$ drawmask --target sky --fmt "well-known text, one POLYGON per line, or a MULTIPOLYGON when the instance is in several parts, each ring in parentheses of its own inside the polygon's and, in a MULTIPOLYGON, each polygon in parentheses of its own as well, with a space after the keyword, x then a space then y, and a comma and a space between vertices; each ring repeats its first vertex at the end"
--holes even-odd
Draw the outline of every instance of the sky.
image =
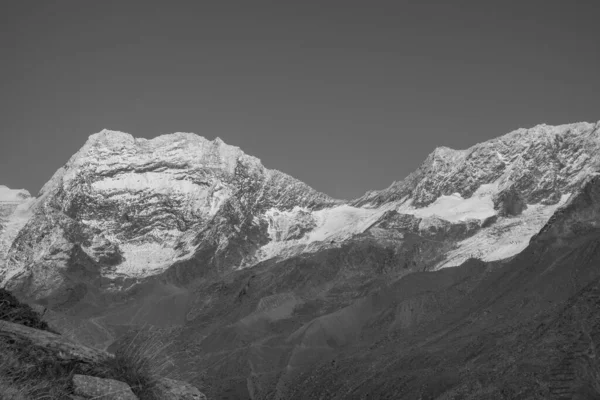
POLYGON ((0 185, 28 189, 33 195, 84 144, 88 136, 105 128, 123 131, 144 139, 179 131, 196 133, 210 139, 217 137, 261 159, 265 167, 279 169, 336 198, 355 199, 368 190, 382 189, 412 172, 437 145, 462 149, 521 127, 600 120, 600 26, 596 1, 569 1, 325 1, 131 1, 18 1, 4 1, 0 21, 0 185))

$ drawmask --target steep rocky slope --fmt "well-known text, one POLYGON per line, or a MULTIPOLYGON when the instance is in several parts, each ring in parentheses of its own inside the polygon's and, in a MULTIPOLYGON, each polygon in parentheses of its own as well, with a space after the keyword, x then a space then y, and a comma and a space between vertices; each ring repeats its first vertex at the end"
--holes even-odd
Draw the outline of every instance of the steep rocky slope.
MULTIPOLYGON (((557 213, 533 239, 527 249, 505 265, 482 264, 478 271, 467 265, 450 269, 457 272, 469 268, 468 279, 476 284, 454 283, 456 294, 450 302, 440 300, 448 298, 448 289, 432 288, 430 282, 440 278, 439 271, 431 274, 421 286, 422 294, 413 296, 408 304, 382 308, 368 317, 373 322, 364 325, 361 337, 353 346, 346 346, 295 381, 286 398, 309 399, 313 398, 348 399, 382 398, 465 399, 596 399, 600 397, 600 367, 597 350, 600 343, 599 329, 600 271, 597 267, 600 260, 600 177, 596 175, 557 213), (438 298, 428 308, 422 306, 428 297, 438 298)), ((400 289, 403 282, 416 279, 414 274, 398 281, 396 287, 400 289)))
MULTIPOLYGON (((426 238, 409 233, 419 223, 414 217, 394 215, 395 226, 404 236, 399 247, 382 247, 382 241, 358 236, 342 247, 293 257, 283 261, 269 260, 250 269, 235 272, 219 281, 204 281, 195 286, 185 323, 176 340, 187 356, 181 360, 192 369, 201 371, 213 385, 212 394, 220 399, 358 398, 440 398, 502 399, 525 398, 553 399, 568 398, 594 399, 593 358, 583 358, 585 349, 600 344, 584 335, 593 331, 598 317, 593 307, 595 296, 579 300, 580 292, 600 278, 599 263, 600 177, 591 175, 563 208, 550 219, 522 253, 506 263, 487 263, 473 259, 458 267, 431 272, 414 272, 406 253, 418 244, 424 250, 435 233, 426 238), (560 322, 571 303, 587 303, 585 324, 560 322), (576 337, 577 349, 569 342, 576 337), (588 368, 584 376, 577 368, 588 368)), ((423 250, 422 261, 431 255, 423 250)))

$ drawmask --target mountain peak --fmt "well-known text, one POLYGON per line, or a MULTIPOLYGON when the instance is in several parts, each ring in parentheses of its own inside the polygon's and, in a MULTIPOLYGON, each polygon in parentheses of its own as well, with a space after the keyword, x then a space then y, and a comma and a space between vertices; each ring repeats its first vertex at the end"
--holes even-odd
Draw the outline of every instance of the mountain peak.
POLYGON ((600 162, 595 156, 600 150, 600 123, 581 122, 554 126, 540 124, 528 129, 520 128, 500 137, 473 146, 464 150, 454 150, 447 147, 437 147, 427 158, 421 167, 404 179, 381 191, 369 192, 352 203, 356 205, 377 206, 402 199, 411 199, 415 206, 427 206, 443 195, 458 193, 465 198, 470 197, 480 186, 497 182, 502 190, 513 188, 530 204, 542 201, 553 205, 560 199, 562 194, 569 193, 573 187, 579 185, 584 177, 600 168, 600 162))
POLYGON ((84 147, 94 147, 121 148, 124 146, 145 146, 151 148, 158 148, 166 146, 171 147, 176 143, 180 146, 187 145, 191 146, 190 150, 198 150, 198 147, 223 146, 229 148, 238 150, 243 153, 238 147, 226 144, 221 138, 217 137, 213 140, 209 140, 202 136, 191 132, 177 132, 160 135, 150 139, 144 138, 137 138, 129 133, 116 130, 103 129, 100 132, 90 135, 84 147))
MULTIPOLYGON (((105 129, 90 136, 82 148, 56 173, 51 182, 59 178, 66 180, 75 179, 81 170, 88 170, 92 169, 98 172, 112 170, 118 166, 120 173, 137 171, 154 172, 166 172, 171 171, 176 174, 180 173, 185 170, 191 171, 207 168, 233 173, 239 162, 259 169, 263 168, 260 160, 246 154, 238 147, 225 144, 219 137, 211 141, 201 136, 187 132, 177 132, 158 136, 151 139, 137 138, 128 133, 114 130, 105 129)), ((48 189, 48 183, 43 190, 48 189)))
MULTIPOLYGON (((296 208, 319 209, 338 202, 284 173, 265 168, 258 158, 247 155, 238 147, 226 144, 219 138, 209 140, 193 133, 177 132, 149 139, 135 138, 128 133, 105 129, 90 136, 84 145, 43 187, 31 210, 31 220, 26 231, 33 236, 38 229, 54 233, 55 239, 29 249, 25 233, 17 239, 25 241, 21 251, 14 246, 15 257, 7 255, 9 278, 27 265, 33 265, 31 272, 43 264, 32 261, 42 256, 44 265, 54 265, 53 273, 59 274, 79 246, 85 254, 81 262, 102 264, 105 276, 142 277, 162 272, 174 263, 192 257, 203 242, 198 238, 212 232, 211 240, 225 248, 238 232, 252 231, 253 238, 244 239, 246 249, 227 259, 232 265, 244 262, 245 257, 252 257, 255 248, 266 240, 266 223, 258 223, 259 216, 272 208, 286 210, 296 208)), ((56 281, 62 281, 56 274, 56 281)))

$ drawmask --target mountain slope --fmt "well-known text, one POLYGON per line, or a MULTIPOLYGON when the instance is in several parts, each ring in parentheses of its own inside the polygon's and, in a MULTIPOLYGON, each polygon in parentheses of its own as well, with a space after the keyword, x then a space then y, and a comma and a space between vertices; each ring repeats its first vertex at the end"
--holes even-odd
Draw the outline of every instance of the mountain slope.
MULTIPOLYGON (((346 348, 297 380, 289 398, 308 399, 314 398, 351 399, 377 398, 472 399, 510 399, 519 398, 542 399, 595 399, 600 397, 599 365, 597 359, 599 315, 598 311, 600 272, 597 267, 600 257, 600 176, 594 176, 584 187, 535 237, 528 248, 505 266, 481 266, 479 273, 470 269, 469 279, 480 282, 468 288, 463 285, 458 299, 431 320, 431 310, 419 308, 419 296, 414 296, 409 308, 429 321, 411 326, 386 323, 385 312, 371 316, 374 326, 363 330, 361 342, 346 348)), ((404 306, 393 309, 397 319, 405 316, 404 306)), ((430 290, 430 296, 447 296, 439 289, 430 290)), ((395 285, 398 290, 412 276, 407 276, 395 285)), ((457 271, 470 267, 466 265, 451 269, 457 271)), ((432 280, 441 271, 430 273, 432 280)))
MULTIPOLYGON (((592 257, 597 217, 595 191, 599 162, 600 124, 581 123, 554 127, 543 125, 527 130, 520 130, 462 151, 436 149, 416 172, 380 192, 371 192, 352 202, 337 201, 280 172, 264 168, 258 160, 217 139, 212 142, 192 134, 178 133, 147 140, 107 130, 93 136, 24 208, 26 217, 13 235, 2 270, 3 284, 23 297, 47 306, 47 318, 89 345, 106 348, 134 326, 154 325, 179 348, 179 367, 193 374, 189 379, 200 386, 206 378, 212 386, 208 394, 216 398, 282 399, 300 395, 301 386, 318 398, 331 388, 333 395, 363 396, 369 389, 392 393, 423 394, 421 384, 456 388, 458 383, 475 384, 469 371, 461 369, 467 360, 447 349, 469 350, 474 335, 482 332, 500 342, 528 333, 539 312, 551 314, 594 276, 592 257), (449 359, 437 384, 434 365, 448 355, 449 359), (570 274, 568 264, 581 261, 585 273, 570 274), (316 363, 331 379, 308 373, 316 363), (391 379, 387 372, 400 371, 409 381, 391 379), (382 363, 371 357, 371 349, 382 355, 382 363), (419 352, 440 342, 439 350, 419 352), (496 330, 497 315, 515 315, 500 320, 496 330), (394 364, 396 359, 406 360, 406 367, 394 364), (523 330, 513 329, 514 324, 525 324, 523 330), (365 368, 375 375, 361 375, 365 368)), ((501 349, 489 356, 504 360, 510 355, 501 349)))

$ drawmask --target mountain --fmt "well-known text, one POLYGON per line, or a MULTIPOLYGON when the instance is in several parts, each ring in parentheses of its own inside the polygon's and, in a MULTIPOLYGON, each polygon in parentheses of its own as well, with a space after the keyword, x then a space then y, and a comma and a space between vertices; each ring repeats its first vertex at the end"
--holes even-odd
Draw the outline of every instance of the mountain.
MULTIPOLYGON (((416 171, 382 191, 372 191, 353 201, 336 200, 283 173, 263 167, 259 160, 217 139, 210 141, 190 133, 177 133, 148 140, 106 130, 94 135, 46 184, 37 197, 9 203, 2 233, 1 283, 21 297, 47 307, 46 319, 89 345, 107 349, 131 329, 148 324, 161 329, 180 351, 178 363, 196 385, 210 384, 209 397, 266 399, 303 398, 363 398, 369 390, 413 396, 426 385, 449 389, 478 382, 449 348, 462 349, 480 333, 517 346, 529 328, 510 330, 506 327, 538 321, 538 311, 551 321, 594 278, 593 257, 581 261, 595 240, 600 137, 600 122, 521 129, 462 151, 437 147, 416 171), (449 360, 438 383, 434 366, 448 355, 449 360), (383 377, 407 388, 405 392, 384 385, 383 377), (569 271, 570 264, 581 262, 583 273, 569 271), (395 370, 411 382, 390 379, 395 370), (406 367, 391 367, 395 359, 406 360, 406 367), (370 355, 388 353, 381 364, 370 355), (425 374, 413 378, 410 365, 425 374), (440 342, 439 354, 429 350, 440 342), (518 297, 523 313, 515 312, 518 297), (495 329, 496 316, 505 316, 495 329)), ((507 362, 505 350, 481 343, 481 354, 507 362)), ((490 361, 485 365, 508 380, 516 378, 490 361)))
POLYGON ((190 258, 204 242, 206 234, 215 247, 215 262, 225 264, 229 268, 251 263, 257 247, 267 242, 265 222, 260 218, 268 209, 289 210, 298 207, 317 209, 337 203, 326 195, 318 193, 306 185, 281 172, 264 168, 258 159, 244 154, 239 148, 226 145, 219 139, 209 141, 196 135, 181 133, 162 136, 153 140, 138 139, 121 132, 104 131, 90 137, 86 144, 46 184, 29 210, 31 217, 13 242, 6 261, 4 279, 13 290, 15 285, 26 285, 25 290, 39 299, 54 293, 72 289, 76 285, 104 279, 110 280, 110 286, 117 290, 140 278, 161 273, 176 262, 190 258), (230 242, 240 243, 234 249, 230 242))
POLYGON ((353 346, 347 346, 304 374, 287 397, 291 399, 362 399, 366 398, 479 399, 596 399, 600 397, 600 365, 598 352, 600 341, 600 269, 600 175, 596 174, 585 179, 584 185, 532 240, 526 249, 503 266, 472 261, 458 267, 425 274, 417 273, 395 282, 384 292, 372 293, 368 298, 375 306, 370 315, 364 317, 362 333, 353 346))
MULTIPOLYGON (((466 150, 455 150, 445 147, 436 148, 427 158, 421 167, 403 180, 395 183, 385 190, 369 192, 352 203, 357 205, 376 206, 406 198, 410 199, 412 206, 420 208, 430 205, 441 197, 458 193, 461 197, 469 198, 484 184, 497 183, 496 198, 493 204, 497 210, 500 206, 500 199, 513 191, 518 198, 514 201, 530 204, 556 204, 564 193, 569 193, 579 187, 590 171, 596 170, 600 165, 600 160, 596 156, 600 143, 598 128, 600 124, 578 123, 558 126, 539 125, 530 129, 519 129, 503 136, 474 146, 466 150)), ((503 204, 505 213, 514 214, 519 213, 519 208, 512 209, 508 204, 503 204)))

